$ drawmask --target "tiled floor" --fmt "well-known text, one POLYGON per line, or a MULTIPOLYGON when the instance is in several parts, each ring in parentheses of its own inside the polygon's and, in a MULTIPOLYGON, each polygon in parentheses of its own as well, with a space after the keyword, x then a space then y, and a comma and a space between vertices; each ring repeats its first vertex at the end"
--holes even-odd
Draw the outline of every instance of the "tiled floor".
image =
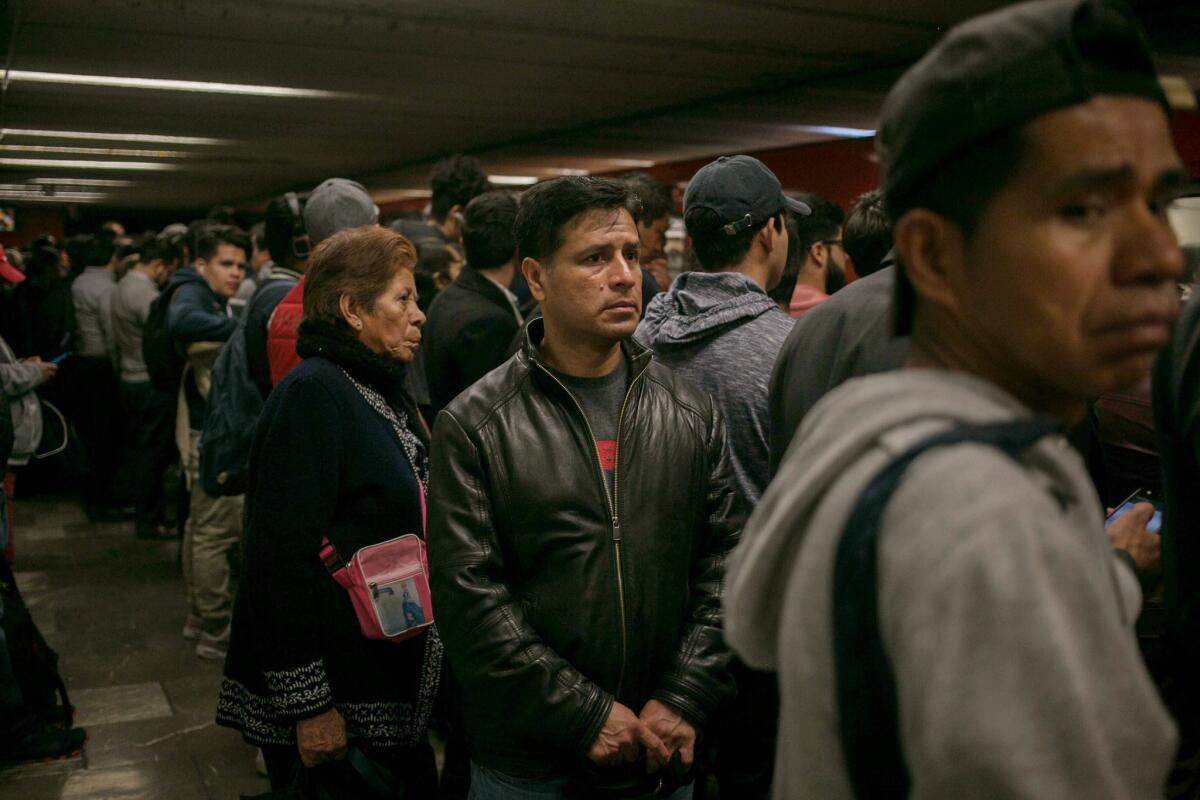
POLYGON ((91 524, 73 500, 39 496, 16 504, 16 574, 38 626, 61 657, 60 667, 78 711, 78 721, 90 734, 84 756, 73 761, 25 766, 0 771, 0 798, 22 800, 101 798, 183 800, 230 800, 267 791, 266 781, 255 776, 253 751, 234 732, 214 726, 213 716, 222 665, 198 660, 179 633, 185 613, 177 543, 147 542, 134 538, 132 524, 91 524))

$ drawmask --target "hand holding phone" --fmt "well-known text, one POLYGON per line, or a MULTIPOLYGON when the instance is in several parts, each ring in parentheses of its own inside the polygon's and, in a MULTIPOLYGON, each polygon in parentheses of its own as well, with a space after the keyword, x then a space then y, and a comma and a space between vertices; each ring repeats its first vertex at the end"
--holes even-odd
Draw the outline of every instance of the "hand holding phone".
POLYGON ((1113 511, 1105 521, 1112 548, 1126 551, 1133 558, 1138 575, 1155 575, 1161 570, 1161 539, 1158 533, 1161 528, 1162 513, 1148 494, 1135 492, 1113 511))
POLYGON ((66 359, 70 355, 69 351, 61 354, 51 359, 49 363, 57 365, 66 359))

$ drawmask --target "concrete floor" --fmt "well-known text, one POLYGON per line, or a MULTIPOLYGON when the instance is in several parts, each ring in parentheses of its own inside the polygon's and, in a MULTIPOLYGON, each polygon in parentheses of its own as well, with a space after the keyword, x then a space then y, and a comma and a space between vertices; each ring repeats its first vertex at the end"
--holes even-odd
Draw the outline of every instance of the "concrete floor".
POLYGON ((222 664, 198 659, 180 633, 186 610, 176 542, 149 542, 134 538, 132 523, 90 524, 76 500, 44 495, 16 503, 16 576, 38 626, 61 658, 60 668, 89 739, 83 756, 70 761, 21 766, 0 771, 0 799, 37 800, 89 798, 191 800, 203 798, 227 800, 268 791, 267 781, 255 775, 255 753, 235 732, 216 726, 213 720, 222 664))

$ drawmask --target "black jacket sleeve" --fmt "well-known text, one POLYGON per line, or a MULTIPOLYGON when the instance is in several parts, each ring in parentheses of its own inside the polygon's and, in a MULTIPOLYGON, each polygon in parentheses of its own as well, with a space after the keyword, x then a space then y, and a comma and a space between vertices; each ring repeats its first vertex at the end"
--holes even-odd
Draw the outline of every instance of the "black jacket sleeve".
POLYGON ((505 556, 496 537, 486 479, 477 447, 452 414, 442 411, 435 423, 427 536, 433 598, 440 633, 469 714, 509 731, 515 740, 540 741, 583 754, 592 745, 611 708, 614 699, 544 643, 529 624, 520 603, 506 580, 505 556))
POLYGON ((292 383, 271 414, 260 417, 250 468, 255 477, 247 495, 246 559, 242 590, 253 592, 251 606, 258 649, 267 687, 281 719, 297 720, 315 716, 333 706, 322 658, 317 586, 329 579, 318 555, 322 538, 330 531, 335 515, 342 457, 340 421, 345 414, 327 388, 313 377, 292 383))
POLYGON ((703 725, 711 713, 733 693, 734 687, 728 668, 732 655, 723 638, 723 610, 724 578, 728 555, 737 543, 745 520, 745 505, 739 492, 729 452, 724 422, 714 405, 710 422, 706 457, 709 467, 709 480, 706 493, 704 526, 698 533, 691 571, 691 599, 688 620, 680 640, 680 646, 653 697, 676 708, 695 725, 703 725))

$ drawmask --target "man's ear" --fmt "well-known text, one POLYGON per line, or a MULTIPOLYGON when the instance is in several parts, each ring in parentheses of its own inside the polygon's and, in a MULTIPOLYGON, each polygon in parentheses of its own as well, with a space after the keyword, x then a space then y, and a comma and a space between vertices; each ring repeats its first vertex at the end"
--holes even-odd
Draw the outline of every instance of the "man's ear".
POLYGON ((539 302, 543 302, 545 298, 545 292, 542 284, 545 270, 539 261, 530 257, 525 257, 521 263, 521 271, 528 285, 532 297, 539 302))
POLYGON ((906 276, 918 296, 924 302, 947 309, 955 309, 959 303, 956 288, 961 280, 965 248, 965 241, 961 229, 944 217, 927 209, 917 208, 905 213, 897 223, 894 236, 895 250, 904 268, 906 276))
POLYGON ((810 244, 808 254, 808 261, 815 266, 817 270, 823 271, 827 265, 828 257, 827 246, 819 240, 810 244))
POLYGON ((757 237, 768 255, 772 253, 775 248, 779 246, 779 236, 780 232, 777 226, 778 221, 778 217, 772 217, 768 221, 758 233, 757 237))

